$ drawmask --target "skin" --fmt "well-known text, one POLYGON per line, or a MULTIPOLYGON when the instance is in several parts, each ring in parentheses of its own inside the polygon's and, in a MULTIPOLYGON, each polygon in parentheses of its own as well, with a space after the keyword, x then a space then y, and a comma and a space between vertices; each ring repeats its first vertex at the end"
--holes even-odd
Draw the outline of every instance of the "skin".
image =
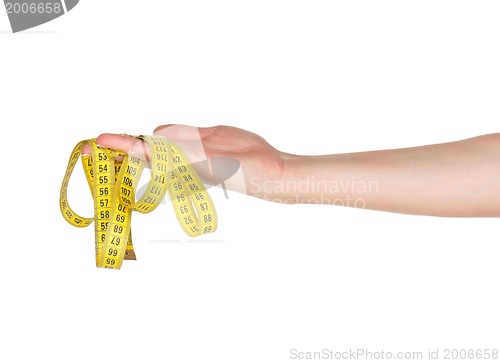
MULTIPOLYGON (((491 134, 453 142, 399 149, 317 156, 301 156, 278 151, 258 135, 242 129, 226 126, 201 128, 179 125, 164 125, 155 129, 154 134, 163 135, 177 143, 188 145, 191 140, 201 140, 208 161, 218 157, 238 159, 244 175, 246 190, 237 185, 225 185, 230 189, 267 200, 285 203, 313 203, 332 204, 408 214, 459 217, 500 217, 500 134, 491 134)), ((122 151, 148 159, 148 152, 135 138, 113 134, 102 134, 97 139, 98 145, 122 151)), ((217 175, 217 168, 211 168, 212 177, 217 175)), ((211 176, 201 175, 205 180, 211 176)), ((84 153, 90 152, 86 146, 84 153)))

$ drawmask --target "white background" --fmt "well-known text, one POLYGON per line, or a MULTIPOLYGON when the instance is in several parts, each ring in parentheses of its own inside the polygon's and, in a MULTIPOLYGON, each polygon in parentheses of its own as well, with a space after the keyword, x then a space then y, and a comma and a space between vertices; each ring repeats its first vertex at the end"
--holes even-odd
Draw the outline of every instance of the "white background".
MULTIPOLYGON (((291 348, 303 351, 365 349, 375 352, 422 351, 451 348, 500 349, 499 225, 498 219, 455 219, 402 215, 330 206, 273 204, 231 192, 227 201, 220 189, 209 189, 219 209, 220 230, 201 241, 186 240, 168 204, 148 216, 134 215, 132 228, 139 261, 125 262, 121 271, 100 270, 94 267, 93 227, 81 230, 66 224, 58 209, 59 189, 69 155, 77 141, 107 132, 147 134, 160 124, 179 123, 201 126, 224 124, 246 128, 261 135, 280 150, 302 154, 324 154, 411 146, 455 140, 499 131, 500 63, 500 4, 495 1, 164 1, 84 0, 65 16, 27 32, 11 35, 6 14, 0 13, 0 119, 2 126, 2 234, 0 247, 0 362, 205 362, 289 362, 291 348)), ((92 215, 90 196, 79 170, 70 189, 70 200, 81 214, 92 215)))

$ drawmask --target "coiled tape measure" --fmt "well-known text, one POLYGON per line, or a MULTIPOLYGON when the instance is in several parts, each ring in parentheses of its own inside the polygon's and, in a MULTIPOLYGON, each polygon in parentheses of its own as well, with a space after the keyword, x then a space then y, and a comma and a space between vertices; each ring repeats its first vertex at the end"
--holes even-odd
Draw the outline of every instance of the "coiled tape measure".
POLYGON ((138 157, 130 156, 118 151, 98 147, 95 139, 83 140, 76 145, 70 157, 60 192, 60 209, 67 222, 76 227, 86 227, 95 221, 95 236, 96 266, 101 268, 120 269, 124 259, 135 259, 131 233, 131 221, 132 211, 150 213, 159 205, 168 190, 178 222, 186 233, 192 237, 216 231, 217 225, 217 214, 210 196, 199 177, 180 148, 172 142, 161 136, 138 136, 137 139, 144 141, 149 148, 151 160, 151 176, 145 192, 138 201, 135 201, 135 192, 146 162, 138 157), (82 148, 87 142, 90 146, 91 156, 82 155, 81 159, 85 175, 93 196, 94 206, 94 218, 81 217, 70 208, 67 198, 67 189, 72 172, 82 152, 82 148), (123 156, 123 162, 114 159, 119 156, 123 156))

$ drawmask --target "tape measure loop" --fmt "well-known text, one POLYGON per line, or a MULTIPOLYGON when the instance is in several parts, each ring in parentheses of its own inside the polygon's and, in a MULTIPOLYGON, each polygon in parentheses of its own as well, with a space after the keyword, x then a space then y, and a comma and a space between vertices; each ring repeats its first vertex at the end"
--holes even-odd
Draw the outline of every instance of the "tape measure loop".
POLYGON ((158 207, 168 190, 177 220, 185 232, 192 237, 216 231, 217 225, 217 215, 212 201, 201 180, 180 148, 172 142, 159 135, 147 136, 136 137, 148 146, 151 160, 151 175, 145 193, 135 202, 135 193, 143 171, 147 163, 136 156, 131 156, 119 151, 99 147, 94 139, 84 140, 78 143, 71 154, 61 188, 60 199, 60 211, 67 222, 78 227, 86 227, 95 221, 95 235, 96 265, 101 268, 120 269, 124 259, 136 259, 132 244, 131 225, 132 210, 148 214, 158 207), (83 147, 87 142, 91 148, 91 156, 82 155, 81 160, 84 172, 94 200, 94 218, 81 217, 72 210, 67 199, 67 189, 70 178, 83 147), (124 157, 122 161, 116 159, 124 157))

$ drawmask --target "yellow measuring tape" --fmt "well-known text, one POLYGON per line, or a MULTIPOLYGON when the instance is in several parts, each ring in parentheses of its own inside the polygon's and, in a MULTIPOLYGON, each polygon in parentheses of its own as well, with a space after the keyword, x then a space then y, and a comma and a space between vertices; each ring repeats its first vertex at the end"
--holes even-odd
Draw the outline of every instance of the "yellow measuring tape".
POLYGON ((168 190, 178 222, 186 233, 192 237, 216 231, 217 225, 217 217, 215 207, 204 185, 180 148, 172 142, 161 136, 138 136, 137 138, 145 142, 149 148, 151 160, 151 176, 145 192, 138 201, 135 201, 135 192, 146 162, 138 157, 130 156, 118 151, 98 147, 94 139, 85 140, 78 143, 71 154, 60 192, 60 208, 63 216, 72 225, 78 227, 86 227, 95 222, 96 265, 103 268, 120 269, 124 259, 136 259, 131 236, 131 211, 148 213, 154 210, 160 203, 168 190), (94 218, 81 217, 70 208, 67 198, 67 189, 72 172, 81 154, 83 145, 90 144, 91 156, 81 155, 83 167, 94 201, 94 218), (115 159, 117 157, 124 157, 122 162, 115 159))

